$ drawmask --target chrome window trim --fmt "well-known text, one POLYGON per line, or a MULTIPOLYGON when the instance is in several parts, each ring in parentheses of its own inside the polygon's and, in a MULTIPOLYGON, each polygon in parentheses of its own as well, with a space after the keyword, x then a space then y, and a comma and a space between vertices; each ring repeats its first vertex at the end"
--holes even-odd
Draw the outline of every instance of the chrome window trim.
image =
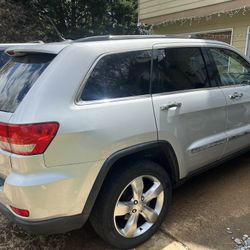
POLYGON ((220 89, 220 87, 218 86, 215 87, 206 88, 202 88, 190 89, 175 91, 168 92, 156 93, 152 94, 152 97, 166 95, 180 94, 185 93, 192 92, 205 91, 209 90, 220 89))
MULTIPOLYGON (((151 53, 153 53, 153 50, 151 46, 150 48, 146 48, 129 50, 113 51, 101 54, 96 58, 86 74, 83 79, 78 90, 77 91, 76 97, 74 101, 74 104, 80 106, 90 104, 95 104, 112 102, 117 101, 122 101, 126 99, 134 99, 138 98, 140 99, 143 97, 147 96, 151 96, 149 92, 149 94, 133 96, 123 97, 114 98, 98 100, 85 101, 81 99, 81 95, 88 80, 91 74, 99 61, 104 57, 108 55, 120 54, 121 53, 147 51, 151 51, 151 53)), ((152 60, 152 55, 151 56, 151 62, 152 60)), ((150 68, 149 71, 150 73, 150 68)))
POLYGON ((238 84, 240 85, 235 85, 219 86, 207 88, 203 88, 191 89, 175 91, 168 92, 156 93, 152 94, 152 97, 166 95, 180 94, 184 93, 193 92, 202 91, 206 91, 218 89, 222 89, 221 90, 225 88, 229 88, 240 87, 250 86, 250 85, 238 84))
POLYGON ((144 95, 140 95, 125 97, 115 98, 105 99, 89 101, 85 101, 81 100, 76 103, 79 106, 87 105, 98 104, 103 104, 108 103, 119 102, 131 100, 142 99, 151 98, 151 96, 150 94, 146 94, 144 95))
POLYGON ((250 84, 236 84, 234 85, 220 85, 219 88, 221 89, 225 89, 239 87, 243 87, 250 86, 250 84))

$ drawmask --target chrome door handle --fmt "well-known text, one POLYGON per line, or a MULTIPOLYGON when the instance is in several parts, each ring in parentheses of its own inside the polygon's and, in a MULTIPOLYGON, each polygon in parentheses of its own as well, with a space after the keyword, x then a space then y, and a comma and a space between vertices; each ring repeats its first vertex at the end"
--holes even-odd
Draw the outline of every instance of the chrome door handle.
POLYGON ((162 111, 167 110, 171 108, 175 108, 174 107, 178 108, 182 106, 182 103, 178 102, 173 102, 171 103, 162 105, 160 108, 162 111))
POLYGON ((240 93, 236 92, 231 95, 229 95, 229 98, 232 99, 242 98, 243 97, 243 93, 240 93))

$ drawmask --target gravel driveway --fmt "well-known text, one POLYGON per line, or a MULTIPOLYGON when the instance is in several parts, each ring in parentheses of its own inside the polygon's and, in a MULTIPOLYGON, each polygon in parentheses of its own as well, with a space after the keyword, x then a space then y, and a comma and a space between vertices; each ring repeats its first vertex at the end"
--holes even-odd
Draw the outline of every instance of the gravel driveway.
MULTIPOLYGON (((197 177, 187 182, 175 191, 171 210, 157 234, 150 240, 138 248, 139 250, 146 249, 158 250, 163 249, 191 249, 195 250, 214 249, 224 249, 226 250, 235 249, 237 245, 234 240, 241 239, 245 234, 250 235, 250 197, 249 193, 250 189, 250 154, 246 154, 238 158, 228 162, 219 167, 197 177)), ((95 234, 88 223, 80 230, 63 235, 49 236, 35 236, 29 235, 16 226, 8 222, 4 217, 0 215, 0 249, 87 249, 112 249, 95 234)))

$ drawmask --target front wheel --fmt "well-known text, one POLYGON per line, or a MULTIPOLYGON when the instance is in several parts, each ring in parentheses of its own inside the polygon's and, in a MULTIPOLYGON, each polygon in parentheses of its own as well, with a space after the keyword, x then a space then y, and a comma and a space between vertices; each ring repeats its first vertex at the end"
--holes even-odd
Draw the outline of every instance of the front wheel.
POLYGON ((90 219, 92 225, 97 233, 106 241, 112 245, 119 248, 132 248, 140 244, 150 238, 154 232, 158 229, 163 220, 171 201, 172 189, 169 177, 165 170, 159 165, 153 162, 147 161, 142 161, 129 164, 123 166, 122 171, 117 171, 108 177, 98 197, 90 219))

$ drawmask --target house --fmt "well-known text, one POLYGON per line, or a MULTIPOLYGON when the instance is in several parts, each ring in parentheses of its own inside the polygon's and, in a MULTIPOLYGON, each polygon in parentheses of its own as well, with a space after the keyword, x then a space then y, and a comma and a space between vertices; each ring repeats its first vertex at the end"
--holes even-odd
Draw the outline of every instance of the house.
POLYGON ((144 24, 151 25, 153 34, 193 34, 198 37, 223 41, 231 44, 250 57, 250 0, 139 0, 139 22, 144 24))

